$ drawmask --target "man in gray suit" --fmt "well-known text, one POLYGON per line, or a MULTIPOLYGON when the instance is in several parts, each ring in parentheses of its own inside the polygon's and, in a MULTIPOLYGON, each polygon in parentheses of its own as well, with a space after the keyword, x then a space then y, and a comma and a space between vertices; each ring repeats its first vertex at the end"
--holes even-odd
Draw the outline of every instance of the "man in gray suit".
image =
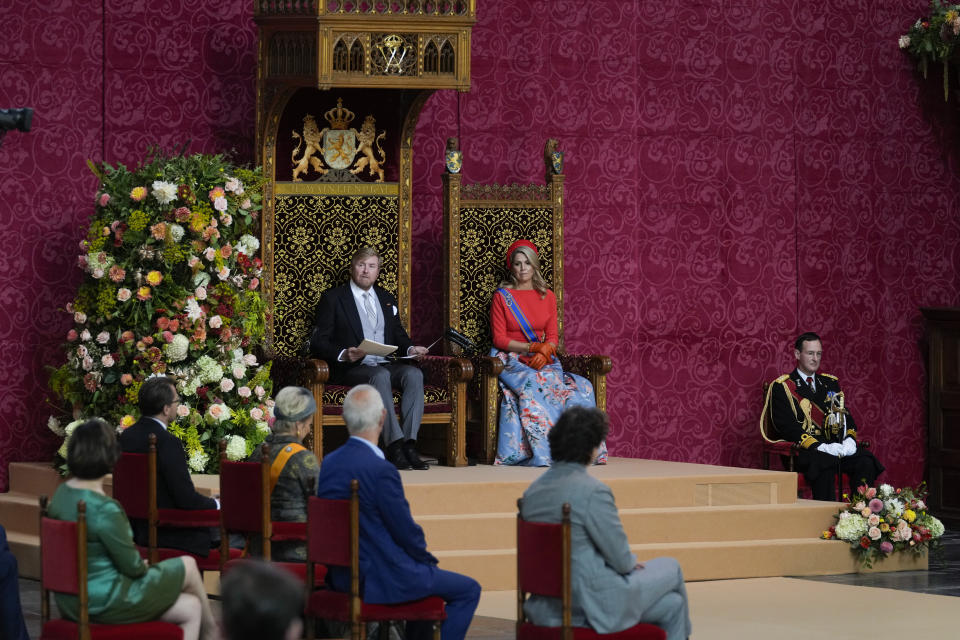
MULTIPOLYGON (((560 523, 563 503, 570 503, 572 573, 573 625, 590 627, 599 633, 611 633, 621 631, 641 622, 657 625, 666 631, 668 640, 682 640, 691 634, 691 625, 682 570, 675 559, 662 557, 639 564, 630 549, 610 488, 587 473, 587 466, 592 463, 609 430, 606 414, 596 408, 574 407, 564 412, 550 431, 549 438, 553 466, 530 485, 523 495, 521 514, 526 521, 560 523)), ((525 603, 525 612, 534 624, 545 626, 561 626, 561 607, 558 599, 532 596, 525 603)))

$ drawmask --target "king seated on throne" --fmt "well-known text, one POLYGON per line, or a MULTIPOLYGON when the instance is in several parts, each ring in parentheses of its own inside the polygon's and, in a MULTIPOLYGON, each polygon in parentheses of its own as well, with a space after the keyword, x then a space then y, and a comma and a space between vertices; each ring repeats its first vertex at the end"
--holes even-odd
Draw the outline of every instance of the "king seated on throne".
POLYGON ((799 445, 798 470, 802 472, 811 488, 815 500, 837 500, 835 481, 838 471, 849 476, 851 496, 859 484, 873 485, 884 467, 871 452, 858 442, 854 418, 844 406, 844 399, 837 377, 817 372, 822 356, 822 342, 817 334, 808 331, 796 338, 794 354, 798 363, 796 369, 777 378, 768 388, 765 411, 769 409, 775 431, 779 437, 799 445))

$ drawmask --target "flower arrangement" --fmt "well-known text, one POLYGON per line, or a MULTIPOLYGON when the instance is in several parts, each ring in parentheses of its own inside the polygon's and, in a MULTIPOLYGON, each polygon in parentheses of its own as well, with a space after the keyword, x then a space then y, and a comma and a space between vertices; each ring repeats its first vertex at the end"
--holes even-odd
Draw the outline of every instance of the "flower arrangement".
POLYGON ((914 57, 924 78, 927 78, 929 63, 943 63, 943 81, 944 99, 948 100, 949 80, 949 63, 954 57, 958 43, 960 43, 960 5, 943 3, 939 0, 932 0, 930 16, 918 19, 906 34, 900 36, 898 40, 899 48, 914 57))
MULTIPOLYGON (((66 439, 80 421, 97 415, 124 429, 139 418, 137 403, 140 384, 151 375, 173 376, 183 402, 178 408, 179 420, 168 429, 183 441, 190 467, 194 472, 215 472, 218 466, 217 444, 228 438, 227 455, 232 459, 244 458, 269 432, 267 420, 272 410, 270 366, 260 363, 254 351, 264 336, 265 305, 260 290, 261 267, 257 230, 263 182, 259 172, 235 167, 219 156, 198 155, 168 157, 155 153, 138 168, 89 165, 100 180, 90 230, 80 244, 79 267, 85 272, 75 300, 66 307, 74 322, 65 339, 66 362, 52 373, 50 384, 61 413, 50 418, 47 426, 66 439)), ((58 453, 62 469, 66 440, 58 453)))
POLYGON ((925 486, 921 485, 918 489, 907 488, 897 489, 888 484, 883 484, 878 488, 860 486, 857 493, 836 517, 838 522, 820 535, 824 539, 837 539, 849 542, 865 567, 870 568, 874 559, 888 556, 897 551, 911 551, 915 553, 923 553, 930 547, 937 544, 944 531, 944 525, 927 511, 925 486))

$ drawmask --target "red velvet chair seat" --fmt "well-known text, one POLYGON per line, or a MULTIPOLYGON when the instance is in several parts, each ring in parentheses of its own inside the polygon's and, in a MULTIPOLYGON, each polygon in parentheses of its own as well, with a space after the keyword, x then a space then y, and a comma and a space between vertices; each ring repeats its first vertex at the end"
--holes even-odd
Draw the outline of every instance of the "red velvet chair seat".
MULTIPOLYGON (((438 597, 429 597, 420 600, 384 605, 362 602, 360 616, 363 621, 383 621, 400 619, 410 621, 429 621, 442 620, 446 617, 443 600, 438 597)), ((342 621, 350 621, 350 594, 321 589, 311 594, 306 608, 307 614, 317 618, 342 621)))
MULTIPOLYGON (((183 640, 183 632, 180 627, 166 622, 155 621, 143 623, 123 625, 90 624, 91 640, 129 640, 134 638, 138 640, 183 640)), ((77 623, 62 619, 50 620, 42 626, 40 640, 77 640, 79 636, 79 627, 77 623)))
MULTIPOLYGON (((601 634, 590 628, 582 627, 572 627, 574 640, 665 640, 665 632, 657 627, 645 624, 640 624, 617 633, 601 634)), ((517 638, 525 640, 563 640, 563 627, 543 627, 524 622, 519 629, 517 638)))

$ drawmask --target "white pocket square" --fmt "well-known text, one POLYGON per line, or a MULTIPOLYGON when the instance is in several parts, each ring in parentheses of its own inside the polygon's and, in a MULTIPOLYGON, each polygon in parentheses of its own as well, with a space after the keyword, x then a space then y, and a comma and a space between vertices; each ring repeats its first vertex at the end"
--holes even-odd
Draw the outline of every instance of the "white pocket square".
POLYGON ((391 305, 391 306, 393 313, 394 316, 398 315, 398 310, 396 306, 391 305))

